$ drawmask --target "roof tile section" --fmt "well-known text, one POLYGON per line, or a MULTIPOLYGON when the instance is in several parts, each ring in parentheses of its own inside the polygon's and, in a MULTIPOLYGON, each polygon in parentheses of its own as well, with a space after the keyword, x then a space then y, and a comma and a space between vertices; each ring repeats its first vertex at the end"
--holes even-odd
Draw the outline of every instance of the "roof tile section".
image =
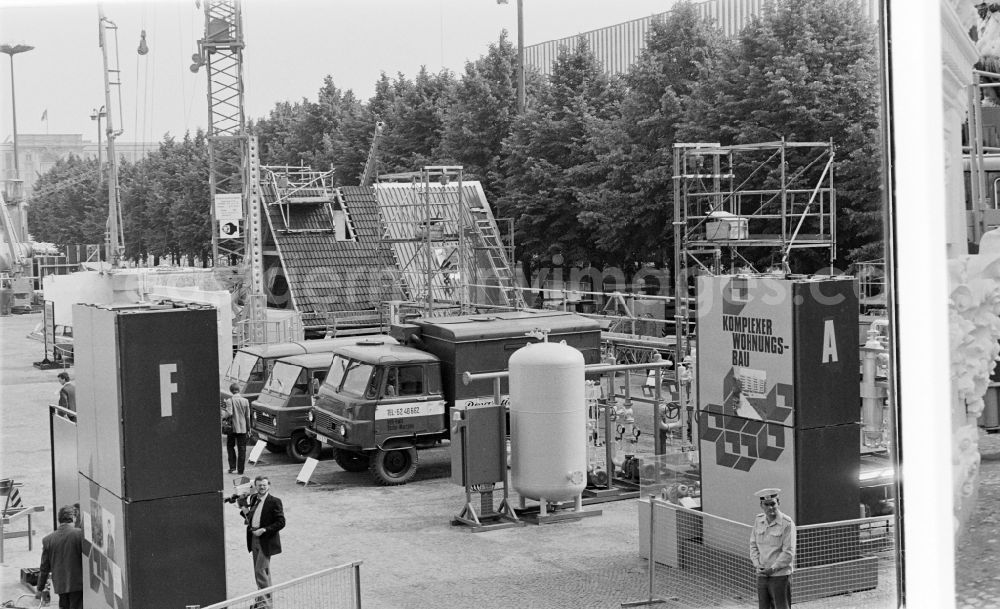
POLYGON ((296 203, 283 206, 275 203, 274 197, 268 195, 269 189, 264 189, 270 233, 281 259, 293 306, 301 315, 304 326, 330 324, 329 313, 335 318, 347 317, 341 313, 376 309, 380 288, 380 278, 394 267, 393 261, 378 246, 380 234, 378 209, 372 188, 344 187, 340 189, 354 235, 354 240, 338 240, 333 227, 336 223, 330 212, 330 206, 320 203, 296 203))

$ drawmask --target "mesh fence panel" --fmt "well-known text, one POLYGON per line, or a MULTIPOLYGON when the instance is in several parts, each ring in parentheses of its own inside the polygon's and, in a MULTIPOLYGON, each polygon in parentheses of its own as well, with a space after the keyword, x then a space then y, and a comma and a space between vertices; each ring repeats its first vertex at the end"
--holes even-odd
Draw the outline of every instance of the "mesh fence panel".
POLYGON ((200 609, 361 609, 360 588, 360 561, 327 569, 280 584, 205 607, 200 609))
MULTIPOLYGON (((749 558, 750 526, 714 516, 656 499, 654 515, 653 553, 656 564, 653 595, 678 601, 689 607, 747 607, 756 604, 756 576, 749 558)), ((895 546, 896 533, 894 515, 817 525, 798 526, 795 568, 791 579, 792 599, 795 606, 837 609, 867 609, 897 607, 897 572, 895 546)), ((640 518, 649 519, 648 501, 641 501, 640 518)), ((648 556, 648 541, 644 541, 641 555, 648 556)), ((648 527, 648 521, 642 521, 640 528, 648 527)))

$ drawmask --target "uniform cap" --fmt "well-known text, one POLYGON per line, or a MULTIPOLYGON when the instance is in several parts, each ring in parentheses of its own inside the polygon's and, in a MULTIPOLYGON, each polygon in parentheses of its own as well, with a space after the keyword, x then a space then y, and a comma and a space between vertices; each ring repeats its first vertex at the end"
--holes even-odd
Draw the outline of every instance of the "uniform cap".
POLYGON ((760 501, 777 498, 780 493, 780 489, 776 488, 766 488, 756 492, 755 495, 760 501))

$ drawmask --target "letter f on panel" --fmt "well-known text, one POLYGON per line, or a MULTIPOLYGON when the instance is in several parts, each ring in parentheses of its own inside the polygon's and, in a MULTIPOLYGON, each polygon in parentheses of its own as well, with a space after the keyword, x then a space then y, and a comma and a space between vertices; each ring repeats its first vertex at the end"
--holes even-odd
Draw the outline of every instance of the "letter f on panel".
POLYGON ((160 393, 161 417, 167 417, 172 416, 172 400, 173 394, 177 393, 178 385, 171 380, 171 375, 177 372, 177 364, 159 364, 160 393))

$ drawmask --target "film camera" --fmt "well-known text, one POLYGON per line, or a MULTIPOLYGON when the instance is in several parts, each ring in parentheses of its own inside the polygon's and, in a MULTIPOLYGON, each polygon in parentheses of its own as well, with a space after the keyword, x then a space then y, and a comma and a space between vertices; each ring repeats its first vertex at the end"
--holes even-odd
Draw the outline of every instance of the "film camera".
POLYGON ((232 504, 234 503, 241 507, 247 507, 248 504, 247 501, 248 494, 242 493, 235 493, 231 495, 223 498, 224 503, 232 504))
POLYGON ((249 477, 242 476, 233 480, 234 488, 235 492, 231 495, 223 498, 224 503, 231 504, 236 504, 240 507, 248 507, 248 496, 253 493, 253 485, 249 477))

